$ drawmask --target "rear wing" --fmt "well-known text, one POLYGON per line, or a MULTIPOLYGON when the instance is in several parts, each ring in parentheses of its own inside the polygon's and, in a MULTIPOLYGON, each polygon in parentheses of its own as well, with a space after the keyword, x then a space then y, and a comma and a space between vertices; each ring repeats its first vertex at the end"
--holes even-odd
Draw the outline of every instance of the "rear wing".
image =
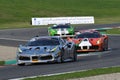
POLYGON ((107 32, 107 30, 116 29, 120 29, 120 26, 116 27, 111 27, 99 28, 95 29, 95 30, 100 32, 102 34, 106 34, 107 32))
POLYGON ((99 33, 103 35, 107 34, 107 30, 111 29, 113 28, 96 28, 98 29, 93 29, 95 30, 99 32, 101 32, 99 33))
POLYGON ((106 35, 108 29, 99 28, 97 29, 90 29, 77 31, 76 30, 75 35, 78 34, 80 34, 84 32, 95 32, 96 31, 103 35, 106 35))

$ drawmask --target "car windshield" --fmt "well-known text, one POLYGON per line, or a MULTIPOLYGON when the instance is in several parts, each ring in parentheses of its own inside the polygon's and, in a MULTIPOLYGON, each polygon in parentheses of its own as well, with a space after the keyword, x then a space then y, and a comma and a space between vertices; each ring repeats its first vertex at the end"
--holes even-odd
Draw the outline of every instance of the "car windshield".
POLYGON ((85 32, 87 33, 82 33, 75 36, 75 38, 100 38, 100 34, 97 32, 89 33, 91 32, 85 32))
POLYGON ((68 25, 56 25, 58 26, 53 26, 52 29, 64 28, 70 28, 70 26, 68 25))
POLYGON ((59 45, 60 44, 58 39, 56 38, 40 38, 40 39, 33 41, 28 42, 27 46, 46 46, 59 45))

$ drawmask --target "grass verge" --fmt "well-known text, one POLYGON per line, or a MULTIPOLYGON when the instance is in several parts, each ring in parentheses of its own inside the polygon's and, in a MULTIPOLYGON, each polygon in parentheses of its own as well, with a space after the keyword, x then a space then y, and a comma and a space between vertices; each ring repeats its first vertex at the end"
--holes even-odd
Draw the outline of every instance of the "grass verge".
POLYGON ((64 80, 76 78, 80 78, 92 76, 103 74, 107 74, 120 72, 120 67, 109 67, 111 68, 107 68, 95 69, 86 71, 78 72, 70 73, 58 75, 50 76, 46 76, 33 78, 23 79, 26 80, 64 80))
POLYGON ((95 23, 98 24, 102 24, 119 23, 120 21, 120 5, 119 7, 120 0, 36 0, 38 1, 32 0, 0 0, 0 28, 12 28, 33 27, 35 26, 31 26, 30 22, 32 17, 57 17, 74 16, 94 16, 95 18, 95 23))
POLYGON ((107 30, 107 34, 120 34, 120 28, 115 28, 117 29, 113 29, 107 30))
POLYGON ((5 63, 5 61, 0 61, 0 65, 4 65, 5 63))

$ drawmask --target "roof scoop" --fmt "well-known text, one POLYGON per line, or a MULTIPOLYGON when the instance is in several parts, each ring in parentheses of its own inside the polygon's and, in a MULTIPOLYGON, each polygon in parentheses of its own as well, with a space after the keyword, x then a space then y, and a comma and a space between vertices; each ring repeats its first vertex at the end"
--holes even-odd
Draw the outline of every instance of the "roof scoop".
POLYGON ((29 48, 30 51, 32 48, 29 48))
POLYGON ((44 47, 44 49, 47 49, 47 47, 44 47))
POLYGON ((84 38, 83 41, 88 41, 88 38, 84 38))
POLYGON ((36 47, 35 50, 40 50, 40 47, 36 47))

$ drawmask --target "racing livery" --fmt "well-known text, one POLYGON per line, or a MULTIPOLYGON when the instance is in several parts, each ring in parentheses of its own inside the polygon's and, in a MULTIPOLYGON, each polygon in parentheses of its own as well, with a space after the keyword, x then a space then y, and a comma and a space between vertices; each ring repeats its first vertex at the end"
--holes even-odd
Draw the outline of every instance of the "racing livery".
POLYGON ((57 24, 59 25, 54 25, 50 27, 48 27, 48 34, 51 36, 56 36, 69 35, 73 35, 74 33, 74 27, 70 26, 72 25, 66 24, 57 24))
POLYGON ((76 45, 76 52, 79 52, 77 53, 82 52, 86 52, 99 51, 103 51, 108 49, 108 36, 104 34, 104 35, 99 33, 98 31, 92 30, 87 30, 85 31, 77 32, 74 37, 75 38, 67 38, 68 41, 71 41, 75 43, 76 45))
POLYGON ((33 63, 52 62, 61 62, 72 61, 76 61, 77 57, 76 53, 75 52, 75 44, 73 42, 69 42, 65 40, 58 36, 43 36, 41 37, 35 37, 33 38, 29 41, 23 46, 24 45, 20 45, 17 52, 17 64, 21 66, 22 65, 30 64, 33 63))

